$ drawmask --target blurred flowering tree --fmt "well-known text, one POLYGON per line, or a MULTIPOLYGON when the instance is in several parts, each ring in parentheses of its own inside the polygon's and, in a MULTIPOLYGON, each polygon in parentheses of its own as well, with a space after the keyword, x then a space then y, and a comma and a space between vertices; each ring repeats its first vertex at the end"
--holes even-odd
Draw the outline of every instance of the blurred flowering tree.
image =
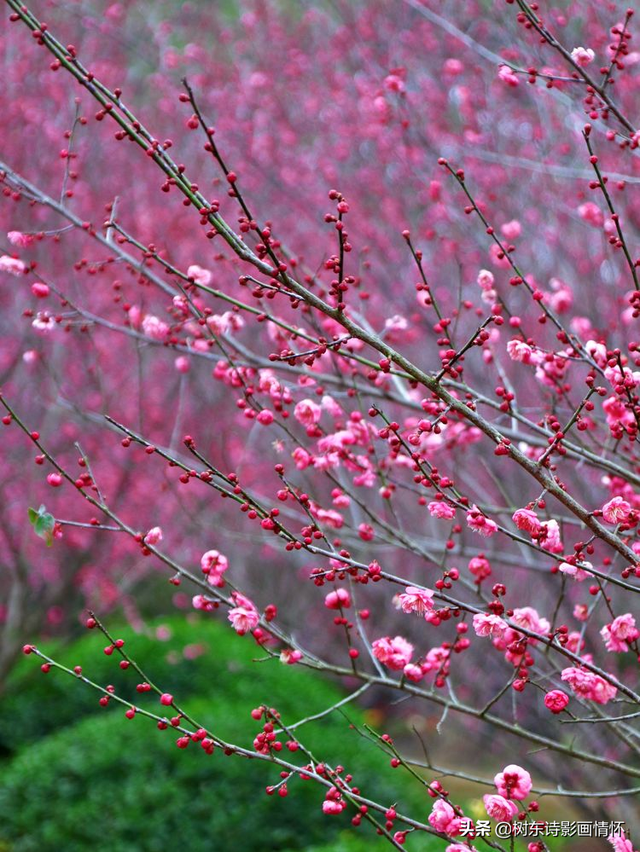
MULTIPOLYGON (((440 707, 441 753, 461 735, 478 751, 470 779, 484 785, 487 816, 524 825, 538 820, 539 796, 570 795, 587 816, 640 829, 630 803, 638 788, 637 596, 640 589, 639 351, 637 103, 639 53, 633 49, 633 16, 617 3, 434 2, 250 2, 214 9, 198 4, 5 2, 11 22, 2 28, 5 141, 2 154, 1 373, 3 395, 1 678, 33 635, 66 629, 86 606, 103 616, 118 604, 136 621, 136 595, 150 572, 169 577, 176 605, 211 611, 277 661, 333 672, 357 695, 376 690, 389 703, 399 691, 416 714, 440 707)), ((436 779, 469 772, 434 764, 428 748, 404 754, 389 738, 370 733, 400 772, 424 773, 433 810, 412 816, 366 797, 366 780, 322 763, 274 710, 259 708, 262 729, 253 745, 219 742, 212 731, 177 711, 178 746, 195 743, 281 764, 271 790, 285 794, 299 773, 325 786, 324 812, 373 822, 395 847, 410 846, 413 833, 435 832, 451 852, 492 844, 436 779)), ((90 616, 126 669, 135 662, 109 635, 108 626, 90 616)), ((616 851, 634 848, 616 828, 607 830, 616 851)), ((160 705, 178 708, 161 684, 160 705)), ((549 848, 540 837, 529 843, 530 852, 549 848)), ((103 692, 102 703, 128 699, 103 692)))

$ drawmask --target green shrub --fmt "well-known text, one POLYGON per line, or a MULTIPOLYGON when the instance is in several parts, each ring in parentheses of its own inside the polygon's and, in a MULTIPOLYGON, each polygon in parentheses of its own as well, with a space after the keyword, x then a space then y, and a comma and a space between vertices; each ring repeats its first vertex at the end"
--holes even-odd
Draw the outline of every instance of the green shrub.
MULTIPOLYGON (((16 852, 74 852, 96 847, 118 852, 151 852, 179 847, 192 851, 235 848, 248 852, 313 848, 349 852, 390 847, 367 826, 342 835, 352 813, 329 817, 321 814, 322 790, 314 783, 290 779, 288 797, 266 796, 264 788, 279 781, 279 770, 274 766, 216 752, 210 757, 194 745, 183 751, 175 746, 176 733, 158 731, 152 721, 140 716, 128 721, 119 707, 99 708, 97 693, 55 669, 43 677, 33 656, 25 660, 0 706, 0 730, 12 757, 0 765, 0 847, 16 852)), ((208 619, 170 619, 172 638, 167 643, 123 629, 116 633, 126 640, 130 653, 161 688, 171 692, 191 715, 228 740, 248 747, 261 726, 250 717, 251 708, 262 703, 277 707, 289 723, 330 706, 342 697, 340 691, 320 675, 274 662, 252 662, 262 652, 248 638, 240 639, 232 631, 208 619), (209 652, 193 659, 171 664, 171 655, 196 642, 208 645, 209 652)), ((391 805, 399 797, 427 814, 430 801, 416 784, 390 768, 387 758, 355 732, 340 712, 300 728, 301 741, 320 759, 343 763, 366 795, 391 805)), ((135 687, 139 677, 102 653, 104 639, 93 632, 55 656, 68 665, 82 664, 86 675, 101 684, 112 683, 141 705, 161 714, 157 695, 136 696, 135 687)), ((422 843, 412 842, 412 850, 442 850, 443 842, 425 837, 422 843)), ((363 713, 350 705, 347 715, 357 724, 362 724, 363 713)))
MULTIPOLYGON (((237 680, 236 671, 243 671, 249 666, 256 668, 251 659, 265 656, 250 637, 240 638, 230 629, 209 618, 200 617, 195 613, 190 617, 176 616, 152 623, 144 632, 138 633, 128 626, 113 630, 113 635, 125 640, 127 649, 154 682, 171 692, 180 700, 191 695, 210 695, 215 684, 224 689, 237 680), (170 639, 160 642, 155 633, 160 626, 168 628, 170 639), (187 659, 184 649, 204 652, 187 659)), ((34 741, 91 713, 101 713, 97 693, 81 684, 74 685, 69 678, 55 672, 43 677, 35 657, 26 657, 13 671, 6 694, 0 700, 0 754, 12 753, 23 745, 34 741), (20 724, 15 726, 14 719, 20 719, 20 724)), ((133 700, 136 685, 140 679, 133 669, 124 671, 119 668, 120 657, 116 654, 107 657, 102 650, 108 643, 98 630, 94 628, 71 645, 61 646, 57 643, 43 643, 41 649, 69 668, 81 664, 85 675, 102 686, 113 683, 118 693, 133 700)), ((242 688, 234 683, 234 689, 242 688)))

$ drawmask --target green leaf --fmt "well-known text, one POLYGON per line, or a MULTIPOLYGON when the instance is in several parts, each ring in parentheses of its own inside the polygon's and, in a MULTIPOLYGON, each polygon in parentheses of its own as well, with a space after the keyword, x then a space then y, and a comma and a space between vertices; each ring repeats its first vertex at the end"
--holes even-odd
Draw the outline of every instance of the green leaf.
POLYGON ((42 504, 37 512, 32 508, 28 508, 28 515, 29 521, 32 525, 36 534, 45 540, 47 546, 53 545, 53 530, 55 526, 55 520, 54 516, 46 512, 46 507, 42 504))

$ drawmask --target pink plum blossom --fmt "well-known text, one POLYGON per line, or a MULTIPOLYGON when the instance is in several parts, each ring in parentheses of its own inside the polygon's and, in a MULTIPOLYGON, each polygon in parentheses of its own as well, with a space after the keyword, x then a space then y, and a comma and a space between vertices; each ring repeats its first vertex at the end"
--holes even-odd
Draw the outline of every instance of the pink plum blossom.
POLYGON ((526 364, 531 362, 531 357, 533 352, 532 347, 520 339, 515 338, 507 342, 507 351, 510 358, 515 361, 521 362, 526 364))
POLYGON ((614 524, 625 522, 629 517, 632 508, 630 504, 620 496, 615 496, 602 506, 602 512, 603 518, 607 523, 614 524))
POLYGON ((282 664, 289 665, 294 665, 302 659, 303 655, 299 650, 295 649, 284 648, 280 653, 279 659, 282 664))
POLYGON ((510 221, 505 223, 501 226, 501 231, 504 237, 508 240, 513 240, 520 236, 522 229, 521 223, 516 218, 510 221))
POLYGON ((294 416, 301 424, 307 427, 313 427, 319 422, 322 412, 322 407, 308 398, 297 403, 294 410, 294 416))
POLYGON ((571 52, 571 56, 579 67, 585 67, 592 63, 596 55, 592 49, 580 46, 575 48, 571 52))
POLYGON ((534 633, 545 634, 549 632, 550 628, 550 622, 545 618, 540 616, 536 609, 532 607, 524 607, 520 608, 515 608, 511 617, 511 621, 516 625, 534 633))
POLYGON ((602 677, 586 669, 578 667, 567 667, 561 673, 561 680, 567 682, 577 696, 581 698, 593 701, 599 704, 606 704, 616 696, 617 692, 617 688, 609 683, 602 677))
POLYGON ((493 288, 495 279, 493 273, 490 271, 485 269, 481 269, 477 277, 477 282, 481 289, 487 291, 493 288))
POLYGON ((544 701, 545 707, 555 714, 561 713, 569 703, 569 696, 561 690, 556 690, 549 691, 545 696, 544 701))
POLYGON ((525 531, 531 535, 538 536, 541 530, 542 525, 536 513, 532 510, 522 508, 524 509, 519 509, 513 514, 512 519, 518 529, 525 531))
POLYGON ((497 524, 492 520, 486 517, 474 504, 467 513, 467 524, 472 531, 476 532, 485 537, 493 536, 498 530, 497 524))
POLYGON ((150 529, 146 534, 144 538, 144 542, 153 546, 157 544, 163 540, 163 534, 162 529, 158 526, 157 526, 150 529))
POLYGON ((218 550, 213 549, 204 553, 201 558, 200 563, 202 572, 207 575, 208 581, 212 586, 222 587, 224 584, 223 575, 228 569, 229 565, 227 557, 220 553, 218 550))
POLYGON ((637 628, 634 616, 629 612, 615 618, 610 624, 603 626, 600 632, 602 638, 605 643, 607 650, 618 653, 623 653, 630 650, 629 644, 637 639, 640 633, 637 628))
POLYGON ((144 334, 149 337, 155 340, 161 341, 165 339, 169 332, 169 325, 155 316, 149 314, 143 317, 141 328, 144 334))
POLYGON ((508 627, 507 623, 497 615, 493 614, 476 613, 473 617, 473 626, 477 636, 484 637, 500 637, 508 627))
POLYGON ((372 643, 373 653, 378 660, 392 670, 402 670, 410 661, 414 651, 414 646, 401 636, 396 636, 395 638, 385 637, 376 640, 372 643))
POLYGON ((516 73, 507 65, 500 65, 498 71, 498 76, 501 81, 512 87, 516 87, 520 85, 520 81, 516 73))
POLYGON ((455 517, 456 511, 454 507, 443 501, 433 501, 428 504, 428 509, 432 517, 449 520, 455 517))
POLYGON ((494 782, 499 794, 507 799, 524 800, 530 793, 532 786, 532 782, 530 774, 518 765, 510 764, 494 777, 494 782))
POLYGON ((604 215, 599 207, 593 202, 589 201, 579 206, 578 211, 579 216, 585 221, 595 227, 601 228, 604 223, 604 215))
POLYGON ((20 260, 3 254, 0 258, 0 272, 7 272, 13 275, 20 276, 26 269, 26 265, 20 260))
POLYGON ((7 239, 11 244, 21 248, 25 248, 31 245, 34 240, 34 236, 18 231, 14 230, 7 233, 7 239))
POLYGON ((439 798, 434 802, 432 810, 428 818, 430 825, 438 831, 442 832, 452 837, 458 835, 461 829, 462 819, 457 816, 452 806, 447 802, 439 798))
POLYGON ((187 275, 191 278, 198 284, 204 286, 209 286, 212 279, 212 275, 210 271, 197 265, 190 265, 187 270, 187 275))
POLYGON ((511 799, 505 799, 502 795, 486 794, 483 797, 484 806, 488 816, 500 822, 509 822, 518 814, 519 809, 515 802, 511 799))
POLYGON ((255 608, 249 608, 245 606, 238 606, 231 609, 228 614, 228 618, 234 628, 239 635, 243 635, 252 630, 259 624, 259 615, 255 608))
POLYGON ((330 609, 337 610, 351 607, 351 597, 347 589, 343 588, 337 588, 329 593, 325 596, 324 606, 330 609))
POLYGON ((633 845, 630 839, 626 838, 621 834, 611 834, 606 838, 613 848, 614 852, 635 852, 633 845))
POLYGON ((564 549, 560 536, 560 530, 558 522, 554 519, 542 523, 540 532, 539 541, 542 547, 552 553, 562 553, 564 549))
POLYGON ((424 677, 426 673, 420 665, 409 663, 403 667, 403 676, 408 680, 414 683, 420 682, 424 677))
POLYGON ((404 593, 397 595, 397 602, 404 613, 415 613, 422 615, 433 610, 434 606, 433 598, 434 592, 429 589, 421 589, 414 587, 407 587, 404 593))
POLYGON ((581 562, 579 565, 562 561, 559 566, 559 571, 566 575, 571 577, 578 582, 581 582, 591 576, 588 569, 592 567, 591 563, 587 562, 581 562))

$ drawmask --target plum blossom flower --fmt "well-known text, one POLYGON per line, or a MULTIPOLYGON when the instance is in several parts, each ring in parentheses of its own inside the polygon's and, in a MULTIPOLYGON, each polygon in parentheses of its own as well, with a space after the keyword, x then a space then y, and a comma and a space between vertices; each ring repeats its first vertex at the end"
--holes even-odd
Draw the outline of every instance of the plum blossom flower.
POLYGON ((425 672, 421 666, 416 664, 409 663, 404 667, 403 672, 403 676, 408 680, 412 682, 416 683, 422 680, 425 676, 425 672))
POLYGON ((220 315, 214 314, 207 318, 207 325, 216 335, 229 334, 241 330, 244 326, 244 322, 243 318, 233 311, 227 311, 220 315))
POLYGON ((227 570, 229 566, 227 557, 216 550, 212 549, 204 553, 201 558, 200 563, 202 572, 208 576, 208 581, 212 586, 221 587, 224 585, 223 575, 227 570))
POLYGON ((579 564, 572 564, 564 561, 559 564, 559 571, 564 574, 571 577, 578 582, 582 582, 591 575, 587 569, 592 567, 591 563, 586 561, 579 564))
POLYGON ((520 85, 520 80, 514 71, 508 65, 500 65, 498 71, 498 76, 501 81, 512 87, 516 87, 520 85))
POLYGON ((479 555, 470 559, 468 567, 471 574, 476 578, 476 582, 478 583, 490 576, 492 572, 491 566, 489 560, 482 554, 477 554, 479 555))
POLYGON ((422 668, 423 672, 438 671, 443 668, 447 667, 450 654, 450 651, 439 646, 436 647, 429 650, 422 664, 422 668))
POLYGON ((339 419, 343 414, 343 411, 340 405, 334 398, 327 394, 324 394, 321 400, 322 409, 326 411, 335 419, 339 419))
POLYGON ((544 702, 546 708, 550 710, 554 714, 558 714, 562 712, 569 703, 570 700, 568 695, 561 690, 552 690, 545 695, 544 702))
POLYGON ((432 517, 449 520, 455 517, 456 511, 454 507, 443 501, 431 501, 427 507, 432 517))
POLYGON ((428 821, 433 828, 450 836, 455 836, 460 833, 461 829, 462 819, 456 816, 454 809, 449 803, 439 797, 434 803, 431 813, 428 818, 428 821))
POLYGON ((396 314, 386 319, 384 326, 386 338, 392 341, 398 340, 402 338, 402 332, 406 332, 409 327, 409 322, 404 316, 396 314))
POLYGON ((467 524, 471 530, 480 534, 485 537, 489 537, 495 534, 498 529, 497 524, 492 520, 486 517, 474 503, 467 513, 467 524))
POLYGON ((414 651, 414 646, 401 636, 396 636, 395 638, 383 637, 373 642, 372 647, 374 656, 382 663, 392 670, 402 670, 410 661, 414 651))
POLYGON ((605 679, 598 675, 585 669, 576 667, 570 667, 563 670, 561 674, 561 680, 567 682, 577 696, 601 704, 606 704, 616 696, 617 692, 616 687, 608 683, 605 679))
POLYGON ((300 446, 293 451, 292 455, 295 465, 298 470, 305 470, 312 462, 312 456, 300 446))
POLYGON ((610 627, 611 634, 622 640, 629 641, 635 640, 639 635, 634 616, 629 613, 626 613, 615 618, 610 627))
POLYGON ((20 260, 3 254, 0 258, 0 272, 7 272, 13 275, 20 276, 26 269, 26 265, 20 260))
POLYGON ((520 766, 514 764, 510 764, 504 768, 502 772, 498 774, 494 777, 494 782, 499 794, 508 799, 524 800, 530 793, 532 786, 532 782, 530 774, 520 766))
POLYGON ((349 608, 351 605, 351 598, 347 589, 343 588, 337 588, 329 593, 325 596, 324 606, 330 609, 337 610, 344 608, 349 608))
POLYGON ((373 540, 375 533, 373 528, 370 524, 362 523, 358 527, 358 534, 360 538, 364 541, 369 541, 373 540))
POLYGON ((594 340, 590 339, 585 344, 585 349, 588 353, 598 365, 604 368, 607 362, 607 349, 605 345, 594 340))
POLYGON ((313 516, 328 526, 334 529, 340 529, 344 524, 344 518, 340 513, 332 509, 324 509, 318 506, 314 503, 310 502, 309 507, 313 516))
POLYGON ((163 533, 161 527, 152 527, 147 533, 144 538, 144 543, 152 545, 152 546, 157 544, 163 540, 163 533))
POLYGON ((546 550, 552 553, 562 553, 564 549, 560 536, 560 532, 558 523, 554 518, 542 524, 539 540, 541 546, 546 550))
POLYGON ((515 361, 530 364, 533 350, 527 343, 519 339, 515 338, 507 342, 507 352, 510 358, 515 361))
POLYGON ((404 613, 415 613, 423 615, 433 610, 434 606, 433 600, 434 592, 429 589, 421 589, 410 586, 406 588, 404 593, 400 594, 396 598, 399 606, 404 613))
MULTIPOLYGON (((567 636, 567 639, 565 647, 574 654, 580 654, 584 648, 586 643, 579 632, 575 631, 571 631, 567 636)), ((585 655, 585 658, 590 655, 585 655)))
POLYGON ((593 202, 586 202, 578 207, 578 214, 583 220, 595 227, 602 227, 604 223, 604 215, 599 207, 593 202))
POLYGON ((204 286, 209 286, 212 279, 212 275, 210 271, 197 265, 190 265, 187 270, 187 275, 195 281, 195 283, 204 286))
POLYGON ((581 622, 585 622, 588 618, 588 606, 585 604, 576 604, 574 607, 573 614, 574 618, 581 622))
POLYGON ((464 65, 460 59, 456 58, 449 58, 444 61, 443 70, 447 73, 456 76, 462 74, 464 70, 464 65))
POLYGON ((244 598, 245 605, 238 606, 231 609, 228 614, 228 618, 234 628, 239 635, 243 635, 252 630, 259 624, 259 616, 255 607, 248 599, 244 598))
POLYGON ((32 322, 32 327, 37 331, 47 334, 55 329, 56 325, 54 318, 49 314, 45 312, 38 312, 35 318, 32 322))
POLYGON ((601 404, 606 416, 607 424, 610 428, 618 425, 627 426, 635 422, 634 414, 626 408, 622 400, 615 396, 611 396, 601 404))
POLYGON ((608 842, 612 845, 614 852, 634 852, 632 842, 621 834, 612 834, 607 837, 608 842))
POLYGON ((594 60, 595 56, 593 49, 580 46, 575 48, 571 51, 571 55, 576 64, 582 67, 586 67, 594 60))
POLYGON ((297 421, 306 427, 314 427, 319 421, 322 414, 322 407, 310 399, 304 399, 296 404, 294 411, 294 415, 297 421))
POLYGON ((323 813, 330 815, 336 815, 341 813, 346 807, 346 803, 342 800, 324 799, 322 806, 323 813))
POLYGON ((509 822, 518 814, 519 809, 513 800, 507 799, 500 795, 490 794, 483 795, 484 806, 488 816, 500 822, 509 822))
POLYGON ((192 604, 193 608, 198 610, 205 611, 209 611, 213 609, 213 600, 209 599, 202 595, 195 595, 192 599, 192 604))
POLYGON ((548 633, 550 629, 550 625, 548 620, 540 616, 535 608, 532 607, 514 608, 512 619, 513 623, 518 626, 535 633, 544 634, 548 633))
POLYGON ((144 334, 152 339, 160 341, 165 339, 169 332, 169 325, 154 315, 148 314, 142 319, 142 330, 144 334))
POLYGON ((573 293, 571 289, 566 283, 561 280, 553 277, 549 282, 553 292, 545 294, 545 301, 556 313, 565 313, 573 306, 573 293))
POLYGON ((529 509, 522 508, 517 510, 513 515, 512 519, 518 529, 525 531, 531 535, 538 536, 542 528, 542 524, 535 512, 529 509))
POLYGON ((302 653, 296 649, 292 649, 286 648, 281 651, 279 658, 280 662, 286 665, 293 665, 298 662, 302 659, 302 653))
POLYGON ((501 248, 493 242, 489 249, 489 254, 492 264, 497 268, 506 270, 510 268, 510 264, 509 260, 505 255, 501 248))
POLYGON ((637 628, 634 616, 630 612, 615 618, 610 624, 606 625, 601 629, 600 634, 606 646, 607 650, 618 653, 623 653, 629 650, 629 643, 637 639, 640 633, 637 628))
POLYGON ((506 239, 511 240, 515 239, 521 235, 522 230, 521 223, 515 219, 505 223, 501 226, 501 230, 503 235, 506 239))
POLYGON ((630 504, 620 496, 615 496, 602 506, 602 512, 603 518, 606 522, 614 525, 626 521, 631 513, 632 508, 630 504))
POLYGON ((493 289, 495 279, 493 273, 490 271, 485 269, 481 269, 478 274, 477 278, 477 282, 481 289, 486 291, 493 289))
POLYGON ((499 637, 503 635, 508 626, 504 620, 495 614, 490 614, 478 613, 473 616, 473 626, 477 636, 484 637, 499 637))
POLYGON ((404 81, 400 75, 396 73, 391 73, 385 77, 384 82, 384 87, 390 91, 401 92, 405 92, 405 85, 404 81))
POLYGON ((339 508, 348 508, 351 504, 351 498, 346 494, 339 488, 334 488, 331 493, 332 501, 334 505, 339 508))
POLYGON ((19 231, 9 231, 7 234, 7 239, 11 244, 21 248, 25 248, 29 246, 33 243, 34 239, 33 235, 24 233, 19 231))

